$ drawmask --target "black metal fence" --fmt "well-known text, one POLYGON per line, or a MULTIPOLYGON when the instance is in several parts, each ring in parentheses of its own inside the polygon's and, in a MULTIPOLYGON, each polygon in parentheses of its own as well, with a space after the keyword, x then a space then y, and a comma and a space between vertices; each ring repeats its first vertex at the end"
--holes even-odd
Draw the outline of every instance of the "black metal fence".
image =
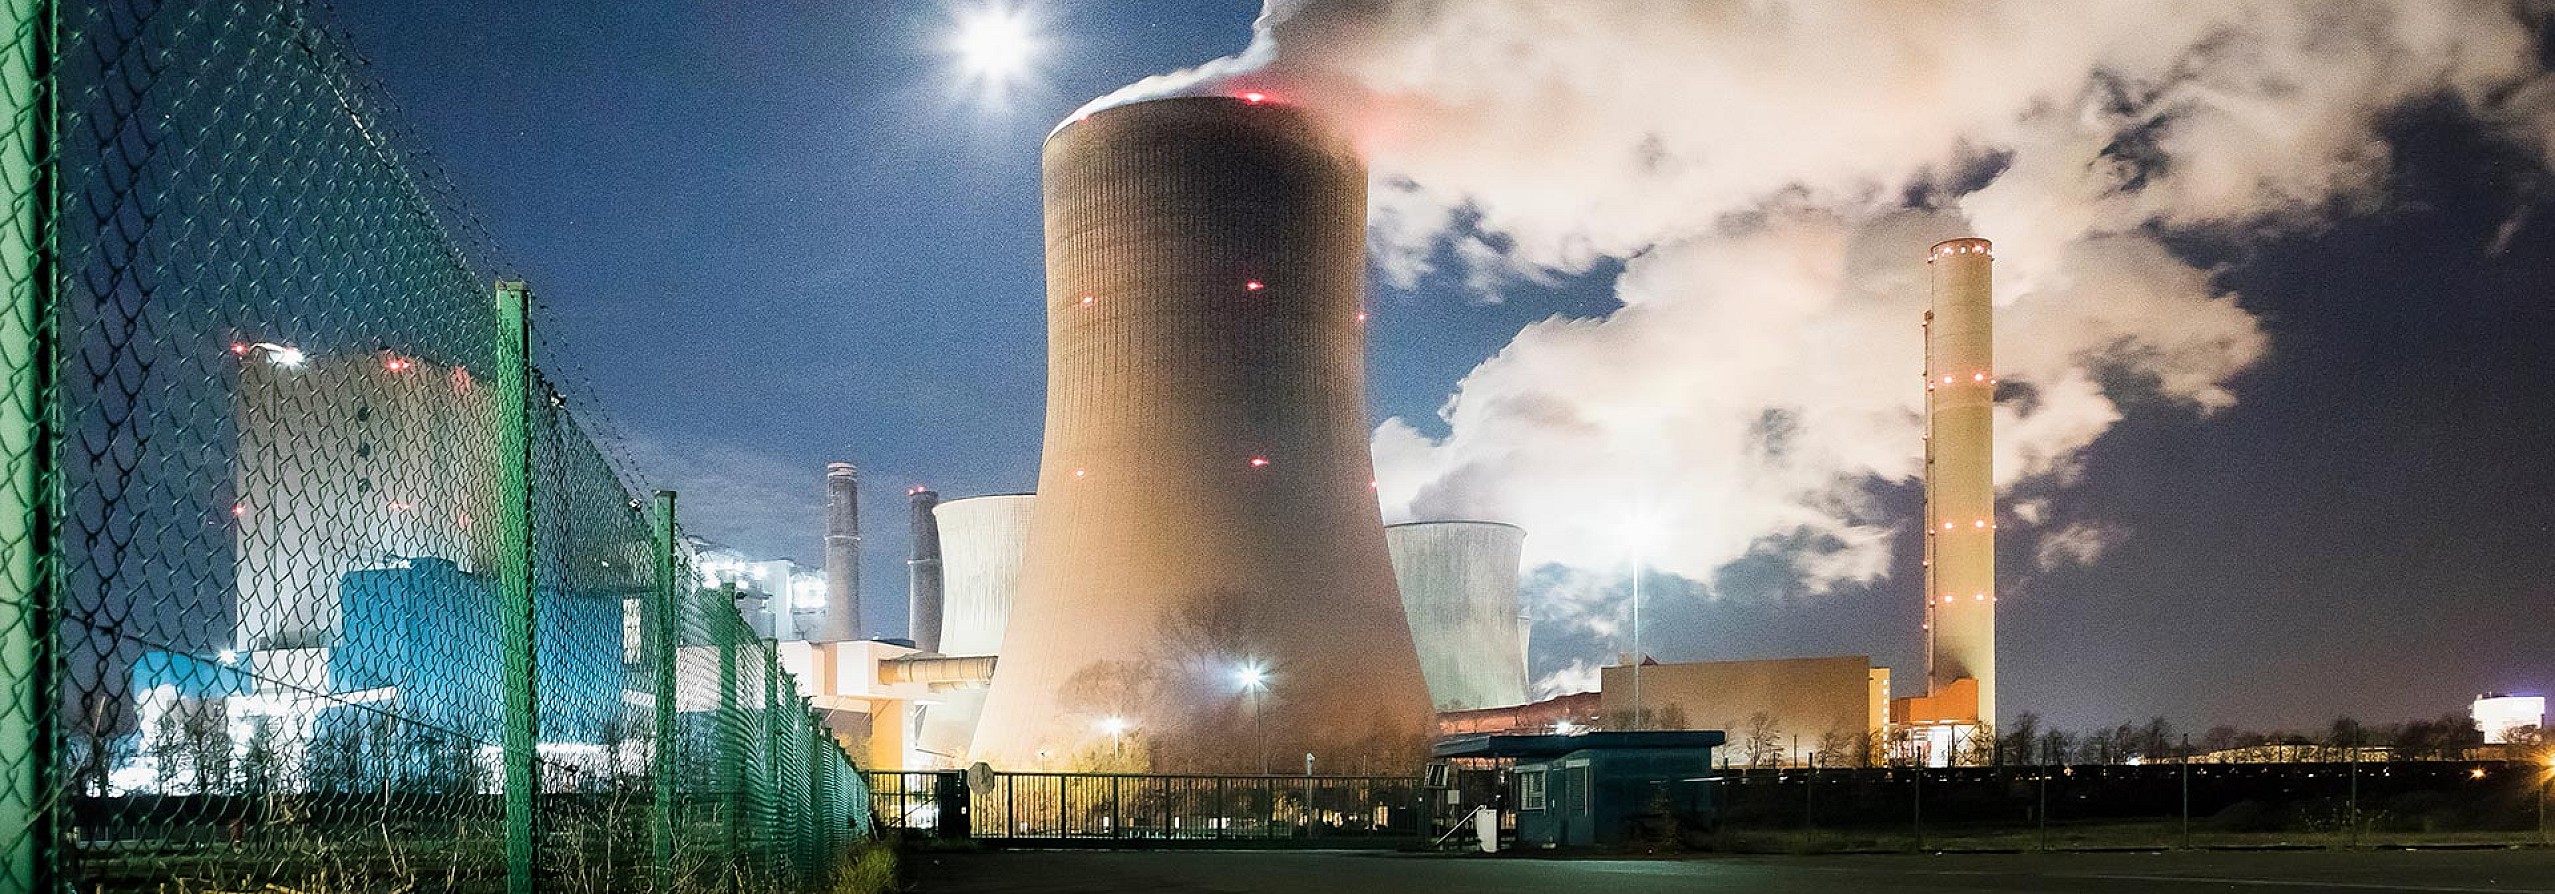
POLYGON ((1420 780, 1406 777, 1149 775, 1133 774, 995 773, 970 780, 965 772, 867 772, 874 811, 881 827, 944 837, 1141 842, 1356 841, 1416 840, 1425 832, 1420 780))
POLYGON ((1714 850, 1791 852, 1962 849, 2004 850, 2211 847, 2312 847, 2548 844, 2547 808, 2551 780, 2548 766, 2526 762, 2386 761, 2360 762, 2026 766, 1926 769, 1728 769, 1717 771, 1719 823, 1711 830, 1685 830, 1686 845, 1714 850))

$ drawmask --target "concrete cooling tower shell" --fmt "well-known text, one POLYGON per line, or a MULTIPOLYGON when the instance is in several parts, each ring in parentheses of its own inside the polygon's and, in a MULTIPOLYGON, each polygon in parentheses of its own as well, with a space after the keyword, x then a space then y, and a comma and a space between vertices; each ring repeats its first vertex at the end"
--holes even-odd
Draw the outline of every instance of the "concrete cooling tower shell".
POLYGON ((1050 371, 1044 455, 1021 591, 1010 618, 975 755, 1001 768, 1085 766, 1114 751, 1105 720, 1124 723, 1129 758, 1111 762, 1167 770, 1259 769, 1273 752, 1292 768, 1309 752, 1329 771, 1401 766, 1419 758, 1429 714, 1426 690, 1393 580, 1372 482, 1363 388, 1364 169, 1346 144, 1301 108, 1217 97, 1182 97, 1111 107, 1060 129, 1044 147, 1050 371), (1243 686, 1245 667, 1258 669, 1259 686, 1243 686))
POLYGON ((1511 706, 1526 702, 1528 680, 1519 627, 1520 592, 1519 577, 1524 531, 1516 526, 1492 522, 1450 521, 1400 524, 1386 528, 1397 583, 1436 711, 1452 711, 1511 706))
MULTIPOLYGON (((939 527, 945 610, 940 652, 955 656, 996 655, 1017 590, 1028 538, 1029 517, 1035 498, 1029 494, 970 497, 941 503, 932 511, 939 527)), ((980 687, 955 687, 937 695, 938 704, 924 706, 916 748, 944 767, 964 767, 970 760, 969 753, 988 691, 980 687)))
POLYGON ((940 652, 951 656, 997 655, 1010 609, 1017 592, 1028 539, 1030 514, 1036 498, 1026 493, 963 498, 940 503, 933 511, 939 526, 943 576, 944 614, 940 652))

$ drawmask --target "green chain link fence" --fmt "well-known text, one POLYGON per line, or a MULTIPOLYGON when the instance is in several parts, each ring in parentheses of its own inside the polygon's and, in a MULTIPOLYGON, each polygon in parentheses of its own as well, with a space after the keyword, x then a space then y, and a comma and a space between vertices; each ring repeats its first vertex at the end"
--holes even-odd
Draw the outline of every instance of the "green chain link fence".
POLYGON ((0 94, 8 124, 0 136, 0 270, 11 298, 0 324, 0 462, 0 866, 0 891, 472 891, 805 890, 823 885, 843 850, 869 833, 866 787, 766 643, 738 617, 732 594, 697 587, 667 493, 647 502, 536 361, 530 290, 498 279, 466 245, 428 167, 396 148, 383 106, 311 6, 299 0, 1 0, 0 94))

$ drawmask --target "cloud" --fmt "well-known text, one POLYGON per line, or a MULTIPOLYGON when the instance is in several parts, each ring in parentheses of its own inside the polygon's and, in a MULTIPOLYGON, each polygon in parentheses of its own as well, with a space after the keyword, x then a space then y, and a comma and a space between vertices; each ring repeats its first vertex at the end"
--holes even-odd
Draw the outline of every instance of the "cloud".
MULTIPOLYGON (((2032 537, 2035 518, 2081 520, 2045 535, 2045 560, 2093 562, 2112 533, 2061 505, 2086 449, 2147 398, 2207 415, 2236 403, 2236 376, 2270 351, 2258 319, 2167 240, 2209 240, 2232 249, 2380 206, 2392 152, 2379 127, 2392 111, 2425 101, 2457 104, 2527 147, 2555 148, 2555 97, 2523 7, 2503 0, 2011 0, 1942 4, 1900 0, 1270 0, 1245 53, 1129 87, 1091 108, 1159 95, 1256 90, 1323 110, 1363 148, 1375 180, 1369 248, 1391 287, 1453 273, 1473 296, 1494 296, 1505 279, 1568 276, 1621 260, 1615 312, 1536 321, 1462 380, 1434 420, 1386 419, 1374 433, 1381 496, 1390 518, 1488 517, 1525 525, 1530 560, 1616 574, 1638 534, 1659 569, 1703 581, 1735 561, 1775 556, 1809 592, 1888 575, 1895 538, 1909 527, 1875 500, 1876 487, 1911 481, 1921 470, 1920 320, 1928 301, 1924 249, 1940 238, 1980 234, 1997 242, 1999 485, 2035 494, 2007 537, 2032 537)), ((1611 617, 1595 603, 1580 606, 1584 628, 1611 617)))
POLYGON ((2036 566, 2045 570, 2071 565, 2088 565, 2093 563, 2112 545, 2126 535, 2116 526, 2097 523, 2074 523, 2039 537, 2035 552, 2036 566))
POLYGON ((1435 422, 1387 419, 1374 444, 1390 516, 1503 518, 1529 527, 1531 559, 1599 569, 1622 561, 1627 526, 1654 528, 1662 568, 1694 578, 1769 548, 1785 552, 1808 589, 1885 575, 1898 520, 1874 505, 1872 487, 1919 473, 1924 249, 1936 239, 1976 233, 1998 242, 1999 368, 2016 398, 2000 407, 1999 480, 2067 482, 2085 449, 2130 411, 2107 385, 2143 380, 2145 393, 2208 413, 2234 404, 2233 378, 2268 349, 2258 322, 2161 236, 2244 240, 2305 229, 2378 204, 2391 153, 2377 127, 2391 110, 2433 99, 2459 103, 2528 144, 2553 144, 2555 111, 2528 24, 2503 0, 2013 0, 1975 3, 1598 0, 1275 0, 1246 52, 1194 71, 1147 81, 1094 106, 1165 94, 1251 89, 1325 109, 1365 150, 1377 181, 1372 246, 1390 284, 1409 286, 1450 258, 1474 294, 1495 295, 1499 277, 1566 275, 1622 259, 1617 312, 1536 322, 1464 379, 1435 422))
POLYGON ((1598 691, 1600 687, 1601 673, 1603 665, 1585 660, 1574 660, 1565 666, 1539 678, 1533 682, 1531 696, 1536 702, 1559 696, 1598 691))

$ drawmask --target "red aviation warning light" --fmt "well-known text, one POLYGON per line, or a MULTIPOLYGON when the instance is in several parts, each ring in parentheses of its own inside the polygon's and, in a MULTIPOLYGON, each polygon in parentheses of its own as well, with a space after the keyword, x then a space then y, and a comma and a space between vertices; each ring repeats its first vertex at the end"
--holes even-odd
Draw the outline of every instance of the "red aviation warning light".
POLYGON ((1247 291, 1252 292, 1262 291, 1266 285, 1260 281, 1254 280, 1245 283, 1243 288, 1247 291))
POLYGON ((1259 104, 1265 102, 1267 98, 1265 94, 1260 92, 1246 92, 1240 95, 1244 101, 1251 104, 1259 104))

